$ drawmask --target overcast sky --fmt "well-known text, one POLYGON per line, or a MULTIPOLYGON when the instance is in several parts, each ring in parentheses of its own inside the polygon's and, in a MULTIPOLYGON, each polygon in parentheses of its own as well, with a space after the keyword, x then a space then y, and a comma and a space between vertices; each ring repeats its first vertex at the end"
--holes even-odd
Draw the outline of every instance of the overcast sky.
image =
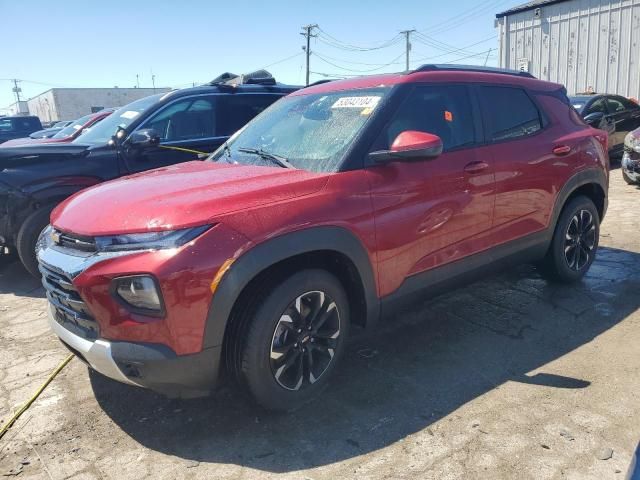
POLYGON ((341 76, 404 70, 404 39, 397 34, 400 30, 417 29, 419 34, 413 36, 412 67, 425 63, 453 62, 496 65, 498 43, 494 26, 495 14, 523 2, 511 0, 429 2, 413 0, 398 0, 391 2, 333 0, 213 1, 123 1, 103 2, 64 0, 59 2, 32 0, 0 0, 1 35, 4 40, 0 64, 0 110, 15 101, 10 79, 21 79, 22 98, 30 98, 52 87, 134 87, 138 73, 140 87, 151 87, 153 72, 156 86, 183 87, 208 81, 225 71, 244 73, 266 66, 281 82, 296 84, 304 83, 304 38, 299 34, 302 25, 317 23, 322 30, 312 44, 311 81, 324 77, 319 73, 341 76))

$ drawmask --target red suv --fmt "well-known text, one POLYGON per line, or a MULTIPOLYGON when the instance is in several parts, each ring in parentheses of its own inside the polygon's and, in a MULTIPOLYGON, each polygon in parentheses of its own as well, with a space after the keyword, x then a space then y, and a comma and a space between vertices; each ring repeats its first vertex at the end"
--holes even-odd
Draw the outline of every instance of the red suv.
POLYGON ((114 180, 76 194, 55 208, 37 249, 50 307, 51 327, 61 340, 92 368, 114 379, 176 397, 210 393, 222 371, 245 386, 259 403, 271 409, 292 409, 317 395, 337 367, 352 325, 370 327, 393 311, 398 303, 471 278, 477 273, 512 262, 538 261, 547 277, 563 281, 578 281, 591 266, 598 246, 599 228, 607 207, 608 166, 606 133, 587 126, 569 103, 563 87, 512 71, 428 65, 412 72, 329 82, 300 90, 275 103, 228 140, 207 161, 186 163, 114 180))

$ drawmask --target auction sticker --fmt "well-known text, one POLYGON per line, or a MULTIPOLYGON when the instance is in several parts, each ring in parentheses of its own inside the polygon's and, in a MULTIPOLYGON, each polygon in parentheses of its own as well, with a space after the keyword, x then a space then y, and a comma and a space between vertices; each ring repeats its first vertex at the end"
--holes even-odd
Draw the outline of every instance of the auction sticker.
POLYGON ((374 109, 380 100, 380 96, 356 96, 354 97, 344 97, 340 98, 333 104, 331 108, 351 108, 374 109))
POLYGON ((139 114, 139 112, 135 111, 126 111, 120 115, 121 118, 132 119, 138 116, 139 114))

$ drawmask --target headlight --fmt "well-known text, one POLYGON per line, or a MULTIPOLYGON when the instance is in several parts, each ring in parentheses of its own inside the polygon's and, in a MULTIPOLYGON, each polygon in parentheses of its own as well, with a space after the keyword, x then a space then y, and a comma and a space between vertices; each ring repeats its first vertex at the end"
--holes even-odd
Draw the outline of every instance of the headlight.
POLYGON ((97 251, 106 252, 134 250, 152 250, 174 248, 181 246, 196 238, 210 228, 211 224, 203 226, 178 230, 155 232, 130 234, 111 236, 100 236, 95 238, 97 251))
POLYGON ((626 150, 630 151, 634 151, 640 153, 640 137, 638 133, 631 132, 626 136, 624 144, 626 150))
POLYGON ((124 302, 129 309, 135 313, 138 313, 155 316, 161 316, 164 312, 164 307, 160 290, 155 279, 149 275, 134 275, 136 276, 121 277, 113 280, 112 289, 113 293, 120 301, 124 302))

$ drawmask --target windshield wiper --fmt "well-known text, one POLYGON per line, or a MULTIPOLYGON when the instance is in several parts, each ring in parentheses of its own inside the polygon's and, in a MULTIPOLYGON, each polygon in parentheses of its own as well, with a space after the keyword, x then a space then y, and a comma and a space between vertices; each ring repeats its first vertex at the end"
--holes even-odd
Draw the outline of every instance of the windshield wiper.
POLYGON ((290 168, 295 169, 296 167, 289 162, 286 158, 266 151, 264 149, 248 148, 238 148, 239 152, 257 155, 264 159, 270 160, 275 163, 284 168, 290 168))

